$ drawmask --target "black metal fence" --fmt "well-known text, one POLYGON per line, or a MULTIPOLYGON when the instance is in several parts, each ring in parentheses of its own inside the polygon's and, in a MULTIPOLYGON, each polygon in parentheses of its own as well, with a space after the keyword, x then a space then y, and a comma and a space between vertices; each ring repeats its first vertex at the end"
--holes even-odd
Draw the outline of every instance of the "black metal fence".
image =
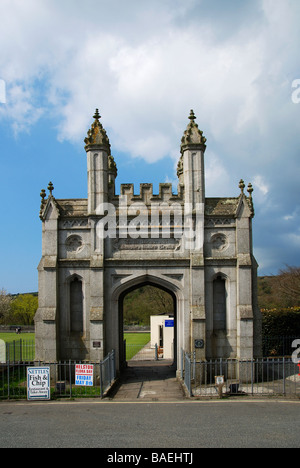
POLYGON ((27 367, 44 367, 46 366, 50 368, 50 389, 51 399, 63 398, 97 397, 102 398, 111 386, 116 378, 116 371, 115 354, 112 350, 103 361, 97 363, 89 362, 61 361, 52 363, 48 363, 32 361, 22 362, 8 361, 0 365, 0 399, 27 399, 27 367), (93 365, 93 381, 91 386, 85 386, 75 385, 75 369, 77 364, 89 364, 93 365))
MULTIPOLYGON (((293 346, 294 340, 300 339, 298 336, 263 336, 262 343, 263 357, 286 357, 291 356, 295 349, 293 346)), ((6 343, 6 361, 15 362, 30 361, 34 361, 35 357, 35 341, 20 338, 16 340, 6 343)), ((124 342, 126 356, 126 360, 136 359, 145 360, 153 360, 157 359, 157 351, 158 353, 158 358, 161 357, 160 351, 150 347, 150 342, 147 344, 131 344, 124 342)))
POLYGON ((258 396, 262 395, 275 396, 279 395, 300 398, 300 371, 299 364, 290 358, 265 358, 248 360, 226 359, 219 359, 197 362, 194 353, 190 354, 182 350, 181 355, 182 368, 181 369, 181 377, 190 396, 209 397, 218 397, 220 394, 220 390, 217 377, 221 377, 222 387, 221 395, 225 396, 236 395, 245 395, 258 396))
POLYGON ((6 343, 6 362, 10 361, 11 362, 33 361, 35 357, 35 340, 30 340, 18 339, 13 341, 6 343))

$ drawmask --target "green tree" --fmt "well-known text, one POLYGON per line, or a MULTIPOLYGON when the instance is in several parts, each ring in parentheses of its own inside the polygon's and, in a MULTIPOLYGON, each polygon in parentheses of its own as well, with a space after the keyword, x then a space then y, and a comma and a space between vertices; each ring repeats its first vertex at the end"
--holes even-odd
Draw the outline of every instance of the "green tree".
POLYGON ((31 294, 23 294, 18 296, 11 302, 11 310, 10 319, 12 323, 20 325, 33 325, 34 321, 34 317, 38 306, 38 297, 31 294))
POLYGON ((11 305, 12 299, 10 295, 3 289, 1 289, 0 292, 0 323, 4 324, 9 323, 9 317, 11 309, 11 305))
POLYGON ((285 269, 280 270, 275 282, 276 291, 283 305, 287 307, 296 306, 300 306, 300 267, 289 266, 287 265, 285 269))
POLYGON ((258 278, 258 301, 260 308, 264 308, 268 309, 294 307, 300 306, 300 267, 286 266, 286 268, 279 271, 278 275, 268 276, 258 278))
POLYGON ((131 324, 137 324, 145 326, 150 325, 150 315, 167 314, 174 313, 174 306, 172 296, 165 291, 159 288, 148 285, 136 289, 127 294, 124 299, 123 309, 124 313, 124 323, 128 325, 131 324))

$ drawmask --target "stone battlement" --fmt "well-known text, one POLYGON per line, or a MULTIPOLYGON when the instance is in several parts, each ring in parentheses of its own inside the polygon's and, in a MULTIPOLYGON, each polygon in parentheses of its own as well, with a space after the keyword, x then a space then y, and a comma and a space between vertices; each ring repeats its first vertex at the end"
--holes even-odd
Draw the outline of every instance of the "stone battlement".
POLYGON ((129 183, 127 184, 121 184, 120 189, 120 195, 117 195, 111 191, 109 198, 114 203, 118 203, 120 197, 127 197, 127 204, 130 205, 135 202, 141 202, 146 205, 149 205, 156 202, 178 203, 182 204, 184 201, 184 189, 183 185, 178 184, 178 193, 174 195, 172 188, 172 183, 159 183, 159 193, 154 195, 153 190, 153 183, 140 183, 140 193, 135 195, 134 190, 134 184, 129 183))

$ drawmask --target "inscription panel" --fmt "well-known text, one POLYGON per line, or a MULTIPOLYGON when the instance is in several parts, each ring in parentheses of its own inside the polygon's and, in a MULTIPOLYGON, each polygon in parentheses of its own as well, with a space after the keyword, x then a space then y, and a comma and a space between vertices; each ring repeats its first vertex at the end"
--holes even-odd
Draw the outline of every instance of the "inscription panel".
POLYGON ((157 250, 162 251, 170 250, 168 251, 175 251, 180 249, 181 243, 179 239, 140 239, 142 238, 136 239, 127 239, 119 239, 114 241, 113 246, 113 252, 120 251, 153 251, 157 250))

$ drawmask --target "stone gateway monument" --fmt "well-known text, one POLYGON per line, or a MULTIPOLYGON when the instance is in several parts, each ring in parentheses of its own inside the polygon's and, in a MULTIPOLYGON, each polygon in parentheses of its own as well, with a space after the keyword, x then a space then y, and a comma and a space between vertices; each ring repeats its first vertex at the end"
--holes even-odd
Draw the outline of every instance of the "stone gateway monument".
POLYGON ((48 362, 60 360, 85 360, 97 362, 113 349, 116 353, 117 369, 121 369, 125 361, 123 341, 123 300, 127 293, 143 285, 153 285, 170 293, 174 303, 174 361, 180 371, 180 349, 196 353, 196 360, 219 358, 249 359, 261 356, 261 321, 256 299, 257 264, 252 252, 252 219, 254 215, 251 183, 248 187, 246 196, 244 182, 240 180, 238 196, 227 198, 206 198, 204 163, 206 140, 195 121, 196 117, 191 110, 188 126, 182 135, 177 173, 179 181, 177 193, 173 193, 171 183, 160 183, 158 194, 154 194, 152 184, 143 182, 137 195, 132 184, 121 184, 119 196, 115 188, 117 166, 111 151, 110 141, 100 121, 100 115, 96 109, 93 122, 85 140, 85 149, 87 156, 88 194, 86 199, 58 199, 53 195, 54 187, 50 181, 48 188, 49 194, 42 190, 40 216, 42 223, 42 257, 38 267, 39 277, 39 307, 35 317, 36 337, 36 359, 48 362))

